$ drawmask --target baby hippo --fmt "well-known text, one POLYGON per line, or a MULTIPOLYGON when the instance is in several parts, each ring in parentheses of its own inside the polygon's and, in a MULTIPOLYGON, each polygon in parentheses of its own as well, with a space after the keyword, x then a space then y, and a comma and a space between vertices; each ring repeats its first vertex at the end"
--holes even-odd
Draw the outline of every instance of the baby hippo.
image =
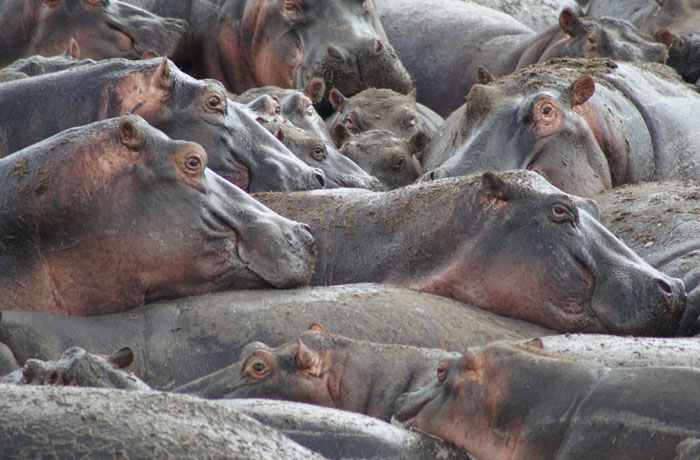
POLYGON ((377 344, 325 333, 320 325, 314 323, 310 330, 301 334, 297 340, 272 349, 259 342, 250 343, 241 351, 241 360, 225 368, 180 387, 175 392, 195 394, 209 399, 228 398, 267 398, 309 403, 361 413, 389 421, 394 412, 396 400, 402 393, 416 389, 427 383, 433 376, 435 364, 442 358, 454 356, 456 354, 440 350, 398 345, 377 344))
POLYGON ((372 130, 350 136, 340 149, 341 153, 351 159, 369 174, 378 178, 387 189, 394 189, 411 184, 422 175, 422 168, 418 156, 428 142, 428 136, 421 131, 414 134, 408 141, 396 137, 391 133, 386 131, 372 130))

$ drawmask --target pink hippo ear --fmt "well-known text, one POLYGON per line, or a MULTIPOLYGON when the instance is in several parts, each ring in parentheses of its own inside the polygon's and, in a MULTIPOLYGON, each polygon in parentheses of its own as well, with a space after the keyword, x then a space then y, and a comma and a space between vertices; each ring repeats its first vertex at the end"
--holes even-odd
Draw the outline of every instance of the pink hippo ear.
POLYGON ((477 84, 485 85, 490 83, 494 81, 495 77, 483 66, 479 65, 477 68, 477 84))
POLYGON ((64 57, 72 59, 77 60, 80 58, 80 51, 79 46, 77 42, 74 38, 71 38, 70 42, 65 52, 64 53, 64 57))
POLYGON ((483 362, 482 358, 472 351, 467 348, 464 352, 464 364, 466 369, 471 371, 475 371, 479 369, 483 366, 483 362))
POLYGON ((655 38, 656 42, 664 44, 667 49, 671 47, 675 37, 674 34, 667 29, 664 28, 655 33, 655 38))
POLYGON ((542 350, 544 349, 543 341, 539 338, 535 338, 525 342, 526 347, 527 346, 532 347, 542 350))
POLYGON ((583 31, 583 25, 576 14, 573 10, 569 8, 565 8, 560 14, 559 19, 559 26, 563 32, 571 37, 574 37, 582 31, 583 31))
POLYGON ((582 104, 592 97, 595 91, 595 81, 590 76, 586 76, 581 78, 572 84, 570 88, 572 95, 571 104, 573 108, 573 106, 582 104))
POLYGON ((309 330, 314 331, 321 333, 325 332, 324 331, 324 327, 319 323, 312 323, 309 328, 309 330))
POLYGON ((124 347, 119 350, 111 355, 108 360, 116 369, 123 369, 129 366, 133 363, 134 357, 133 351, 128 347, 124 347))
POLYGON ((172 84, 172 79, 168 62, 167 56, 164 56, 163 60, 157 69, 152 78, 152 83, 157 87, 162 89, 166 91, 170 91, 172 84))
POLYGON ((313 376, 318 377, 321 373, 321 359, 317 352, 311 350, 304 344, 300 338, 298 340, 298 348, 295 362, 297 369, 304 371, 313 376))
POLYGON ((120 122, 119 126, 120 140, 122 144, 132 150, 140 150, 143 146, 145 142, 145 138, 138 128, 131 119, 127 118, 120 122))
POLYGON ((313 103, 318 103, 323 97, 325 93, 326 89, 325 82, 321 79, 316 77, 311 80, 304 90, 304 93, 311 99, 313 103))
POLYGON ((329 96, 329 101, 334 109, 338 112, 342 112, 343 110, 346 99, 341 92, 334 88, 330 91, 329 96))
POLYGON ((492 172, 488 171, 482 175, 482 189, 487 196, 506 201, 512 198, 512 193, 509 187, 502 179, 492 172))

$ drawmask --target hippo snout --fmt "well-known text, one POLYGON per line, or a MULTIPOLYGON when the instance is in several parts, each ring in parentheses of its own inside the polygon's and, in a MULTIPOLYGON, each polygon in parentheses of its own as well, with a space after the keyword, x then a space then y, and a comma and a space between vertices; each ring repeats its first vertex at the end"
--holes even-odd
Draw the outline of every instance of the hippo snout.
POLYGON ((418 182, 426 182, 436 180, 442 178, 447 177, 447 175, 443 170, 439 169, 435 169, 424 174, 419 178, 418 182))
POLYGON ((314 168, 311 173, 311 179, 312 189, 316 188, 320 188, 322 189, 326 187, 326 180, 325 173, 320 169, 314 168))
POLYGON ((384 185, 374 176, 363 177, 359 177, 349 174, 344 174, 338 176, 335 180, 329 181, 337 187, 360 188, 368 189, 374 191, 385 191, 386 189, 384 185))

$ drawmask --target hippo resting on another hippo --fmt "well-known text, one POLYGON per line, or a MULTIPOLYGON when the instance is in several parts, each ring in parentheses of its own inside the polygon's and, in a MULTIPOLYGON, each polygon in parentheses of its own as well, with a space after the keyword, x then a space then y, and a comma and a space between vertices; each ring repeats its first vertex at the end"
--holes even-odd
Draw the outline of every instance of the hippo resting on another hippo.
POLYGON ((271 287, 289 287, 307 283, 313 265, 313 239, 307 227, 280 217, 207 168, 207 153, 193 142, 173 141, 136 115, 99 122, 68 130, 0 160, 0 203, 0 310, 19 309, 79 315, 107 314, 126 310, 150 301, 232 288, 271 287))
POLYGON ((642 335, 667 335, 676 333, 685 308, 686 295, 681 281, 658 272, 626 247, 596 220, 597 209, 593 202, 563 193, 534 172, 521 170, 507 173, 455 178, 410 186, 384 193, 350 189, 280 194, 269 193, 257 194, 256 198, 281 214, 311 225, 318 253, 311 285, 326 285, 370 281, 394 284, 453 298, 501 314, 543 325, 561 331, 579 331, 642 335))
POLYGON ((115 59, 41 76, 2 84, 0 91, 0 119, 7 120, 0 136, 0 158, 68 128, 130 113, 139 115, 172 138, 197 142, 206 150, 209 160, 209 167, 225 178, 247 191, 288 190, 319 188, 325 184, 324 172, 309 167, 297 158, 238 105, 228 100, 221 84, 212 80, 196 80, 180 71, 168 60, 133 61, 115 59))
POLYGON ((154 388, 171 389, 224 368, 234 362, 247 344, 259 340, 275 348, 295 339, 314 322, 320 322, 333 331, 350 338, 372 342, 400 344, 457 351, 501 339, 518 340, 539 337, 553 332, 528 323, 503 317, 448 299, 412 290, 382 285, 363 284, 289 290, 230 291, 155 303, 119 314, 88 317, 79 317, 20 311, 4 311, 0 323, 0 372, 11 372, 31 358, 55 359, 69 346, 79 346, 93 352, 107 355, 127 345, 135 352, 132 371, 154 388))
POLYGON ((425 179, 456 176, 492 170, 529 169, 537 171, 567 193, 589 196, 625 183, 673 178, 700 179, 700 94, 682 82, 672 70, 665 66, 653 64, 616 63, 609 60, 557 59, 545 64, 533 65, 510 76, 493 81, 486 72, 482 74, 484 84, 475 85, 467 97, 467 103, 445 122, 441 131, 426 148, 423 165, 428 172, 425 179))
MULTIPOLYGON (((198 76, 215 78, 236 94, 251 88, 263 86, 303 89, 308 88, 316 78, 322 78, 328 91, 334 87, 350 96, 370 87, 383 87, 406 93, 412 89, 412 82, 387 38, 372 1, 344 0, 193 0, 183 3, 170 0, 130 0, 135 4, 165 16, 173 16, 188 20, 194 30, 197 46, 195 69, 198 76)), ((327 92, 322 103, 327 107, 327 92)))
POLYGON ((52 56, 62 52, 73 38, 77 41, 84 57, 98 60, 119 57, 131 59, 140 59, 145 55, 168 56, 177 62, 188 59, 193 51, 193 34, 186 22, 178 19, 163 18, 118 0, 4 0, 0 5, 0 42, 4 43, 0 50, 0 69, 20 58, 35 55, 52 56))
POLYGON ((79 47, 76 41, 71 39, 70 43, 63 54, 48 57, 36 55, 20 59, 5 68, 0 69, 0 79, 5 74, 11 72, 20 72, 28 76, 34 76, 41 75, 83 65, 94 64, 95 61, 91 59, 84 59, 80 60, 80 52, 79 47))
POLYGON ((496 76, 506 75, 528 65, 558 57, 608 57, 616 60, 662 62, 668 57, 664 46, 641 34, 628 22, 611 18, 578 17, 572 9, 564 9, 560 14, 559 25, 540 33, 536 33, 508 15, 468 2, 456 0, 442 0, 440 8, 426 8, 423 0, 392 0, 379 3, 379 11, 388 35, 404 64, 415 79, 419 102, 423 103, 445 118, 462 104, 465 96, 477 81, 477 67, 484 66, 496 76))
POLYGON ((556 459, 567 460, 596 458, 609 460, 650 458, 673 459, 677 444, 687 438, 700 436, 700 369, 673 367, 612 368, 555 354, 551 354, 532 346, 499 343, 488 345, 480 349, 466 350, 463 357, 442 360, 437 367, 437 378, 420 390, 406 394, 399 399, 397 419, 454 443, 478 458, 494 460, 509 459, 535 460, 556 459))

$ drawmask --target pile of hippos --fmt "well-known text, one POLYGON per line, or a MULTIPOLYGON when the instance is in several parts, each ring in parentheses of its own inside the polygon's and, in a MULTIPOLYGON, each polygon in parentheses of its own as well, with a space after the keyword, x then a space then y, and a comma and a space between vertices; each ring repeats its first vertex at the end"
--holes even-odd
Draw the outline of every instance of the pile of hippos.
POLYGON ((700 53, 700 5, 692 0, 522 0, 0 0, 0 458, 450 459, 700 459, 700 53))

